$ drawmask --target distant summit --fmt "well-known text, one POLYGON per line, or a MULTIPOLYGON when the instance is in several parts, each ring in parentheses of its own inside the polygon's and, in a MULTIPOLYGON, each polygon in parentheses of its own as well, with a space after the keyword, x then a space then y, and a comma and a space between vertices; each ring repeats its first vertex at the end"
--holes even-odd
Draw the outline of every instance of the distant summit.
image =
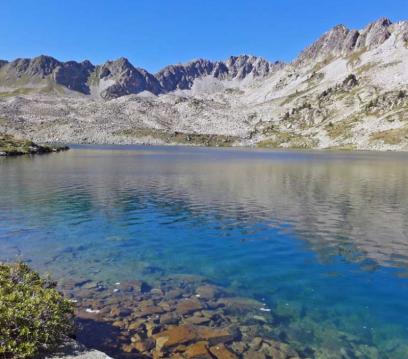
POLYGON ((79 63, 74 61, 61 62, 52 57, 43 55, 30 59, 17 59, 11 62, 1 61, 0 86, 39 88, 47 81, 47 86, 61 85, 67 89, 86 94, 94 93, 107 100, 131 94, 137 94, 144 91, 148 91, 156 95, 176 90, 190 90, 196 79, 206 76, 211 76, 218 79, 242 80, 250 75, 254 78, 267 76, 268 74, 281 68, 284 64, 279 62, 271 63, 259 57, 243 55, 230 57, 225 61, 212 62, 204 59, 195 60, 183 65, 169 65, 154 75, 143 69, 134 67, 127 59, 123 57, 113 61, 108 61, 102 65, 95 66, 87 60, 79 63))

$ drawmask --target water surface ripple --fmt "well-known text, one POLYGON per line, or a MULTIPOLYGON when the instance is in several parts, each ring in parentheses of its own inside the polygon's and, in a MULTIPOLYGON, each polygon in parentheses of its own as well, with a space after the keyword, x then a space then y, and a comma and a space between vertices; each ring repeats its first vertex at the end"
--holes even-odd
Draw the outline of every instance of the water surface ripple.
MULTIPOLYGON (((42 272, 48 271, 61 281, 66 277, 113 281, 166 274, 185 273, 201 275, 242 295, 266 301, 281 320, 275 323, 294 342, 319 348, 341 348, 343 342, 355 341, 376 349, 381 357, 408 358, 408 156, 404 154, 285 152, 159 147, 115 146, 109 147, 81 146, 64 153, 43 156, 0 159, 0 260, 25 259, 42 272), (160 268, 157 273, 148 268, 160 268)), ((366 354, 342 357, 377 357, 366 354)))

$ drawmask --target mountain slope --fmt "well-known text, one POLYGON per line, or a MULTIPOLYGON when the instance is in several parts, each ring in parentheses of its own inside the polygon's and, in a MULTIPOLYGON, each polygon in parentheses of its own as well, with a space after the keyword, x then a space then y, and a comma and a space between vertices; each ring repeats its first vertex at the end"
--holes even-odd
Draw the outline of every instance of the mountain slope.
POLYGON ((393 23, 383 17, 361 30, 351 30, 340 24, 327 32, 302 52, 292 63, 270 62, 258 57, 243 55, 216 62, 200 59, 184 64, 168 66, 155 74, 135 67, 123 58, 96 66, 88 62, 62 62, 46 56, 0 63, 0 130, 15 134, 29 136, 39 141, 114 143, 176 143, 230 145, 252 145, 264 147, 343 148, 390 150, 408 150, 408 22, 393 23))

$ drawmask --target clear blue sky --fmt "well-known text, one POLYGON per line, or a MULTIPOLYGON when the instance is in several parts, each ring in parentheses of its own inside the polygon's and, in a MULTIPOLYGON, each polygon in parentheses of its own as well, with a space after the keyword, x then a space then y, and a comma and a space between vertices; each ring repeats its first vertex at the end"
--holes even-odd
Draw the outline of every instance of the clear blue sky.
POLYGON ((244 53, 262 56, 270 60, 291 60, 305 47, 330 28, 339 23, 355 28, 360 28, 383 15, 394 21, 408 19, 408 0, 217 0, 181 0, 177 1, 131 0, 0 0, 0 59, 10 60, 19 57, 32 57, 41 54, 51 55, 61 60, 79 60, 88 59, 97 64, 106 60, 125 56, 136 66, 143 67, 153 72, 168 64, 183 62, 200 57, 216 60, 244 53))

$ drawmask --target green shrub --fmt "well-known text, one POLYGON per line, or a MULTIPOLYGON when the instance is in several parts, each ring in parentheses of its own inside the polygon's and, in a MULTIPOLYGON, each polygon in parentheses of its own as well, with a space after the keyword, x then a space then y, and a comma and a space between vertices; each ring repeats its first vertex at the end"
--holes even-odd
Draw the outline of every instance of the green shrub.
POLYGON ((55 288, 55 283, 41 278, 26 265, 21 263, 17 264, 0 264, 0 358, 30 358, 44 351, 50 350, 60 343, 68 335, 72 333, 73 327, 73 305, 60 294, 55 288))

